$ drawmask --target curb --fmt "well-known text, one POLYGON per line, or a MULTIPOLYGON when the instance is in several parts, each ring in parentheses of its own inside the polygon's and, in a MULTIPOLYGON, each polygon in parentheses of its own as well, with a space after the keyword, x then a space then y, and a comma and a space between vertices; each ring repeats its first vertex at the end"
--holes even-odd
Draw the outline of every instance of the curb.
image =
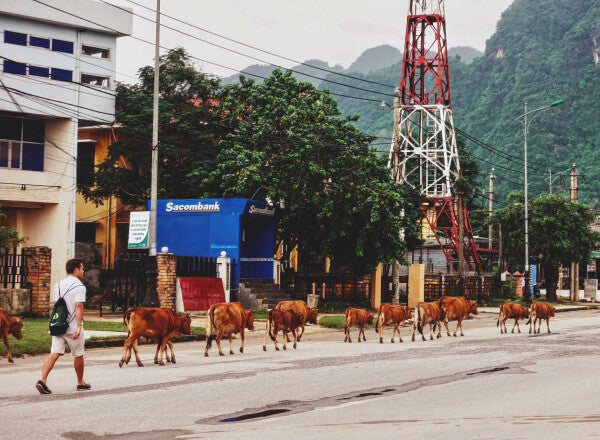
MULTIPOLYGON (((86 340, 85 344, 85 348, 99 348, 118 347, 122 347, 126 338, 125 336, 120 338, 97 338, 86 340)), ((185 335, 176 337, 171 339, 172 342, 181 342, 202 341, 206 341, 206 335, 202 334, 194 334, 190 335, 185 335)), ((139 341, 138 344, 146 345, 149 344, 154 344, 156 343, 154 339, 139 341)))

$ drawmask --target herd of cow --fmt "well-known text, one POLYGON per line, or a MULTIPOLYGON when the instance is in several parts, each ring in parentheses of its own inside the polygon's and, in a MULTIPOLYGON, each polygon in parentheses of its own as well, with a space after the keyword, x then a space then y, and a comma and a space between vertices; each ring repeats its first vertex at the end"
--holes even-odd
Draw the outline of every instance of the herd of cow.
MULTIPOLYGON (((414 311, 408 307, 383 304, 379 307, 375 327, 380 343, 383 343, 383 330, 386 325, 393 323, 392 344, 397 333, 401 343, 400 325, 412 318, 413 325, 412 342, 417 330, 425 341, 424 327, 429 324, 431 341, 437 327, 437 338, 441 337, 442 322, 449 337, 448 321, 458 321, 453 336, 457 336, 458 328, 463 337, 462 321, 472 313, 478 315, 477 303, 461 297, 445 296, 434 302, 419 302, 414 311)), ((163 354, 168 362, 176 363, 171 339, 181 334, 191 334, 191 318, 188 314, 178 315, 170 309, 136 307, 127 310, 123 316, 124 323, 128 328, 129 333, 124 345, 124 353, 118 366, 129 363, 133 349, 138 366, 143 366, 138 354, 137 346, 139 337, 158 340, 154 363, 164 365, 163 354)), ((254 330, 254 311, 244 309, 240 303, 221 303, 210 306, 206 316, 206 331, 207 337, 205 356, 209 355, 212 341, 216 340, 219 354, 224 355, 219 342, 225 335, 229 340, 231 354, 233 354, 232 335, 239 333, 241 337, 240 353, 244 351, 245 329, 254 330)), ((277 336, 282 331, 284 351, 291 332, 295 349, 303 334, 307 323, 317 324, 318 310, 307 307, 305 301, 294 300, 281 302, 268 313, 263 350, 267 350, 268 336, 278 351, 277 336)), ((534 302, 529 309, 518 304, 504 302, 500 306, 497 324, 501 333, 507 333, 506 320, 515 319, 512 331, 516 328, 520 334, 519 319, 528 319, 530 333, 539 333, 542 321, 546 320, 549 334, 549 318, 554 316, 555 308, 540 302, 534 302)), ((363 309, 347 308, 345 315, 345 342, 352 342, 350 332, 351 326, 359 326, 358 341, 366 341, 364 326, 371 325, 375 315, 363 309)), ((18 339, 22 338, 22 319, 8 315, 0 307, 0 334, 7 349, 9 362, 13 363, 8 337, 9 333, 18 339)))

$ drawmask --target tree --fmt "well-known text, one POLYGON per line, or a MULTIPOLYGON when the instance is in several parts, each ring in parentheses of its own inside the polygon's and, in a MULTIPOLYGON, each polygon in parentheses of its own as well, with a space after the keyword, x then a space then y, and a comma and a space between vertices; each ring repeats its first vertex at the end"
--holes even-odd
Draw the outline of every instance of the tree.
MULTIPOLYGON (((596 219, 596 215, 587 205, 571 202, 563 195, 545 195, 529 200, 529 242, 531 261, 540 264, 543 270, 547 292, 547 299, 555 300, 559 266, 575 262, 586 264, 590 260, 591 253, 600 243, 600 233, 593 231, 589 228, 591 222, 596 219)), ((515 202, 509 206, 497 212, 494 216, 493 223, 502 222, 504 248, 514 257, 524 255, 524 202, 523 194, 514 192, 510 196, 515 202)))
MULTIPOLYGON (((220 118, 220 103, 216 98, 219 88, 217 79, 196 70, 184 49, 173 49, 160 58, 159 147, 159 198, 175 197, 180 198, 200 197, 204 189, 192 186, 187 176, 193 171, 213 169, 218 151, 216 140, 225 130, 220 118)), ((106 159, 98 166, 90 184, 77 188, 87 199, 99 203, 110 195, 115 195, 128 205, 145 206, 150 196, 150 183, 154 68, 147 66, 139 69, 139 83, 134 85, 121 84, 117 87, 116 108, 116 119, 123 126, 119 131, 119 140, 110 145, 106 159)))
POLYGON ((229 131, 219 144, 220 150, 214 171, 207 173, 201 169, 192 173, 194 185, 212 190, 213 194, 226 197, 249 197, 264 185, 273 200, 285 199, 286 210, 277 218, 276 232, 278 241, 284 241, 290 250, 297 244, 305 255, 313 253, 330 257, 334 265, 348 267, 358 273, 366 272, 382 261, 401 260, 407 244, 416 242, 416 216, 419 196, 392 182, 384 159, 378 159, 375 151, 367 147, 374 137, 362 133, 352 125, 359 117, 341 117, 335 101, 328 93, 319 91, 310 83, 297 81, 291 74, 276 70, 261 85, 241 77, 239 84, 225 87, 220 96, 229 131), (398 235, 403 227, 408 240, 402 241, 398 235))
MULTIPOLYGON (((9 227, 4 226, 0 226, 0 247, 2 249, 8 249, 16 246, 26 241, 26 237, 20 236, 17 228, 13 226, 9 227)), ((0 212, 0 225, 6 220, 6 215, 0 212)))

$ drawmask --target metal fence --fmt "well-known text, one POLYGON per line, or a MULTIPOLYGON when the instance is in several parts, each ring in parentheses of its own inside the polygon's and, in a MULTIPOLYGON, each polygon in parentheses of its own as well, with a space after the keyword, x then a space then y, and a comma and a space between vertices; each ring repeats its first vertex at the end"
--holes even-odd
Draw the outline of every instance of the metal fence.
POLYGON ((217 278, 217 265, 216 258, 212 257, 184 256, 179 256, 177 262, 177 267, 176 271, 178 277, 198 277, 217 278))
POLYGON ((19 253, 16 248, 11 249, 0 249, 0 287, 5 288, 23 288, 27 281, 27 266, 26 257, 23 253, 19 253))
POLYGON ((481 301, 493 295, 497 287, 495 278, 491 276, 469 276, 463 277, 456 275, 425 275, 425 301, 434 301, 438 299, 442 296, 464 296, 470 300, 481 301))

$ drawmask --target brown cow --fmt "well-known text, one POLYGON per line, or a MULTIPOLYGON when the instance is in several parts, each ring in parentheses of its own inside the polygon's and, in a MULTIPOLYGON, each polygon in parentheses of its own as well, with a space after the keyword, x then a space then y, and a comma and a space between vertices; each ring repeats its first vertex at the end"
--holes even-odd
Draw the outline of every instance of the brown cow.
MULTIPOLYGON (((318 310, 309 308, 304 301, 300 300, 290 300, 288 301, 283 301, 279 302, 275 308, 279 310, 289 310, 295 313, 303 316, 303 321, 301 326, 302 330, 301 334, 297 338, 297 340, 300 341, 305 329, 306 322, 313 324, 318 324, 318 310)), ((289 338, 286 338, 288 343, 290 342, 289 338)))
POLYGON ((241 343, 240 352, 243 353, 245 336, 244 335, 244 329, 254 330, 254 311, 244 309, 239 301, 232 303, 220 303, 212 305, 207 312, 206 323, 207 344, 205 350, 205 356, 208 357, 208 351, 212 344, 212 340, 216 339, 220 356, 224 355, 220 346, 220 341, 223 336, 227 336, 230 344, 230 354, 233 354, 232 341, 232 334, 236 333, 240 333, 241 337, 241 343), (216 336, 211 334, 214 328, 217 332, 216 336))
POLYGON ((380 343, 383 343, 383 328, 388 322, 392 322, 394 326, 391 342, 393 344, 396 331, 398 332, 400 342, 403 342, 400 332, 399 326, 406 320, 412 318, 411 309, 407 307, 400 306, 396 306, 389 304, 381 304, 379 308, 375 329, 375 331, 379 333, 380 337, 380 343))
POLYGON ((515 325, 517 328, 519 333, 521 333, 520 328, 518 323, 519 319, 525 319, 529 317, 529 310, 519 304, 505 302, 500 305, 499 312, 499 317, 497 323, 497 327, 500 326, 501 333, 507 333, 506 321, 510 318, 514 318, 515 322, 511 331, 511 333, 514 333, 515 325))
POLYGON ((2 337, 3 342, 6 347, 9 364, 14 362, 10 349, 8 337, 9 333, 17 339, 22 339, 23 337, 22 331, 23 323, 20 317, 12 317, 7 314, 4 309, 0 308, 0 334, 2 337))
MULTIPOLYGON (((159 343, 155 357, 155 362, 160 351, 160 356, 158 360, 159 365, 163 366, 162 356, 165 350, 165 346, 170 343, 169 339, 181 333, 186 334, 191 334, 191 319, 189 315, 176 315, 171 309, 135 307, 127 310, 122 317, 129 330, 129 335, 124 344, 124 353, 118 367, 122 367, 123 363, 128 364, 130 360, 132 348, 133 348, 138 366, 142 367, 143 365, 139 357, 137 348, 138 342, 138 338, 142 336, 147 339, 159 338, 159 343)), ((171 353, 174 361, 174 356, 171 344, 171 353)))
POLYGON ((358 342, 361 342, 361 332, 363 337, 363 341, 366 341, 364 330, 364 325, 371 325, 374 315, 373 313, 369 313, 366 309, 360 309, 348 307, 345 313, 345 337, 344 342, 352 343, 350 332, 352 325, 359 325, 358 342))
POLYGON ((269 311, 266 327, 263 348, 266 352, 267 335, 274 341, 275 349, 279 350, 277 343, 277 333, 281 330, 284 336, 283 343, 283 349, 286 350, 286 341, 288 336, 288 332, 292 333, 294 340, 293 346, 295 350, 297 346, 297 330, 301 325, 303 321, 303 316, 295 313, 289 310, 280 310, 274 309, 269 311))
POLYGON ((549 318, 555 316, 555 308, 545 303, 535 302, 531 304, 529 320, 526 324, 529 324, 529 333, 531 334, 532 319, 533 321, 533 334, 540 333, 542 320, 545 319, 547 324, 548 333, 551 333, 549 326, 549 318), (537 332, 536 333, 535 324, 539 320, 537 332))
POLYGON ((448 336, 450 336, 448 325, 448 321, 457 320, 457 326, 453 334, 456 338, 458 329, 460 326, 461 336, 464 336, 462 326, 462 321, 469 317, 470 313, 477 315, 478 313, 476 301, 468 300, 463 297, 457 297, 443 296, 438 300, 438 304, 443 312, 444 316, 443 320, 448 336))
POLYGON ((437 302, 420 302, 417 304, 416 311, 417 318, 413 323, 413 330, 412 341, 415 341, 415 327, 422 336, 422 340, 425 341, 426 339, 423 332, 426 324, 429 324, 430 328, 430 339, 434 340, 433 333, 437 325, 438 331, 436 338, 441 338, 441 330, 442 326, 441 322, 444 317, 442 310, 437 302))

